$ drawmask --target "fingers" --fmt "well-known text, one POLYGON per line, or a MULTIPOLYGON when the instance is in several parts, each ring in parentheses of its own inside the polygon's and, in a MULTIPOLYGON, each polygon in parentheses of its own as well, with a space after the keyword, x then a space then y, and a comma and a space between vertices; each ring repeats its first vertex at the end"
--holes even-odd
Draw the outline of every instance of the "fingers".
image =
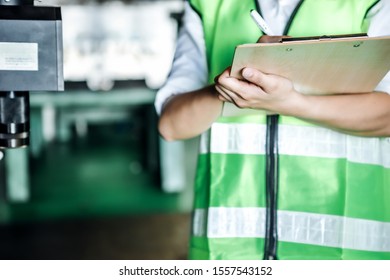
POLYGON ((220 95, 220 100, 226 99, 225 103, 226 102, 234 103, 237 107, 241 108, 241 107, 245 106, 246 102, 246 100, 241 96, 235 92, 232 91, 222 86, 218 85, 214 86, 220 95))
POLYGON ((250 68, 244 68, 242 72, 242 76, 249 82, 254 84, 261 88, 265 92, 271 92, 278 87, 278 82, 273 75, 268 75, 263 73, 263 72, 250 68))
POLYGON ((222 88, 220 83, 220 79, 221 80, 229 77, 230 73, 230 67, 226 69, 222 72, 222 73, 214 78, 215 88, 219 94, 218 97, 221 101, 226 102, 234 103, 232 99, 222 88))
POLYGON ((237 83, 237 79, 230 77, 230 68, 229 66, 226 70, 219 75, 215 77, 214 81, 215 83, 215 87, 219 94, 219 99, 226 102, 236 103, 237 100, 242 99, 244 99, 239 94, 237 91, 233 91, 228 85, 232 84, 237 83))
POLYGON ((283 38, 287 38, 291 36, 275 36, 263 35, 258 39, 257 43, 277 43, 281 42, 283 38))
POLYGON ((215 88, 219 94, 218 97, 221 101, 226 102, 234 103, 231 97, 222 90, 220 86, 216 85, 215 88))
POLYGON ((264 74, 258 70, 247 68, 244 69, 242 74, 245 80, 240 80, 230 76, 230 69, 228 68, 218 76, 215 79, 215 88, 219 95, 219 99, 225 102, 233 103, 238 107, 251 107, 257 102, 259 98, 267 98, 267 94, 263 91, 262 85, 268 87, 273 82, 276 86, 276 81, 269 79, 268 75, 264 74))
POLYGON ((218 86, 220 90, 229 95, 232 97, 239 96, 239 90, 242 85, 243 82, 246 83, 245 81, 241 81, 235 78, 230 76, 230 68, 228 68, 218 76, 214 79, 216 87, 218 86))
POLYGON ((222 78, 226 78, 230 76, 230 71, 231 67, 226 68, 220 75, 219 75, 214 78, 214 82, 215 84, 219 84, 219 80, 222 78))
POLYGON ((260 43, 276 43, 281 42, 283 36, 274 36, 265 35, 261 36, 257 42, 260 43))

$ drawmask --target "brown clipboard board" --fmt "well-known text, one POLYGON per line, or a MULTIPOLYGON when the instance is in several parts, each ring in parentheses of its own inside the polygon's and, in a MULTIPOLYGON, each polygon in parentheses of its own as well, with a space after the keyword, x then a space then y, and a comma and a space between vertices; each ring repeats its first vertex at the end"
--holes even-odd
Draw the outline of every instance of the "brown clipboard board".
MULTIPOLYGON (((276 74, 290 79, 293 83, 296 90, 304 94, 332 94, 372 92, 390 69, 390 36, 374 37, 345 35, 334 37, 323 36, 314 38, 306 37, 296 39, 292 38, 278 43, 262 43, 238 45, 235 50, 230 76, 242 79, 241 72, 244 67, 251 67, 270 74, 276 74)), ((225 103, 222 115, 226 116, 240 114, 233 104, 225 103)), ((251 110, 253 114, 258 110, 251 110)))

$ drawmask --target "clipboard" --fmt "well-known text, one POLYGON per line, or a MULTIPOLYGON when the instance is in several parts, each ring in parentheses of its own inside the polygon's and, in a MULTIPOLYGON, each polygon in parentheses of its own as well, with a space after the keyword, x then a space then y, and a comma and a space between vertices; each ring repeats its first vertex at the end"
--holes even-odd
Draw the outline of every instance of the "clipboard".
MULTIPOLYGON (((230 76, 242 79, 241 72, 244 67, 249 67, 257 69, 269 74, 276 74, 290 79, 293 83, 296 90, 304 94, 317 94, 317 95, 372 92, 390 69, 390 36, 374 37, 368 37, 363 34, 350 34, 346 35, 292 38, 287 38, 278 43, 262 43, 238 45, 235 50, 230 76)), ((259 113, 259 110, 241 109, 229 103, 225 103, 222 115, 227 116, 254 113, 259 113)))

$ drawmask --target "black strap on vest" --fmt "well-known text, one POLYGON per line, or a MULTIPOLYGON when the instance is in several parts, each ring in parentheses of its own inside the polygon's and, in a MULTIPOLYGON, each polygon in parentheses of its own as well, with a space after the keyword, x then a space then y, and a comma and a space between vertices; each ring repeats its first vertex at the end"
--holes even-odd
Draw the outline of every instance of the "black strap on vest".
MULTIPOLYGON (((266 179, 266 226, 265 231, 264 254, 263 259, 268 260, 277 260, 277 245, 278 241, 277 220, 277 205, 279 184, 279 164, 278 157, 279 159, 278 142, 278 127, 279 115, 271 115, 267 116, 266 135, 266 169, 265 173, 266 179)), ((288 32, 295 16, 304 1, 302 0, 297 4, 287 24, 283 34, 287 35, 288 32)), ((261 9, 256 0, 256 7, 259 13, 262 14, 261 9)))
POLYGON ((277 260, 277 244, 278 240, 277 227, 277 215, 278 181, 279 177, 278 166, 278 125, 279 115, 267 116, 266 137, 266 207, 266 230, 265 237, 264 260, 277 260))

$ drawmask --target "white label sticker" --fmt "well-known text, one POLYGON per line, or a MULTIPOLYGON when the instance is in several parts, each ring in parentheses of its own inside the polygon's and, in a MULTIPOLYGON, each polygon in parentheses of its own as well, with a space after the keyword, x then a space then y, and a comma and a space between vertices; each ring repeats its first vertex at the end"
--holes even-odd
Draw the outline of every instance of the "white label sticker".
POLYGON ((38 43, 8 43, 0 42, 0 70, 17 71, 38 71, 38 43))

